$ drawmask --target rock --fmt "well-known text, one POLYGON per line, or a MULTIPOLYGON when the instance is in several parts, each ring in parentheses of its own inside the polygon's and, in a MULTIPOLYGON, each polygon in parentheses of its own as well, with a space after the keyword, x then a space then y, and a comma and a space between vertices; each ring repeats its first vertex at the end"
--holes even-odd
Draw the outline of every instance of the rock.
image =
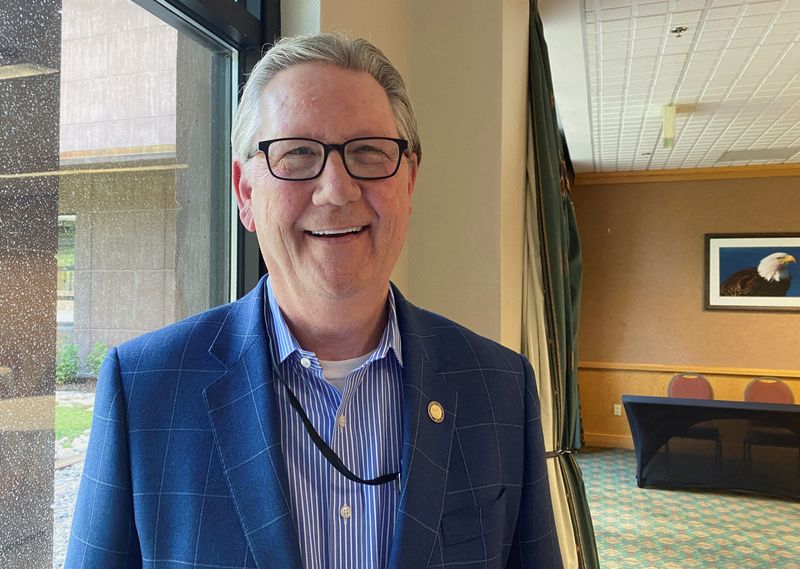
POLYGON ((80 454, 71 448, 62 448, 57 450, 55 454, 55 460, 58 461, 74 458, 80 454))
POLYGON ((55 471, 55 487, 53 509, 54 520, 53 529, 53 569, 61 569, 64 563, 75 504, 83 467, 83 462, 55 471))

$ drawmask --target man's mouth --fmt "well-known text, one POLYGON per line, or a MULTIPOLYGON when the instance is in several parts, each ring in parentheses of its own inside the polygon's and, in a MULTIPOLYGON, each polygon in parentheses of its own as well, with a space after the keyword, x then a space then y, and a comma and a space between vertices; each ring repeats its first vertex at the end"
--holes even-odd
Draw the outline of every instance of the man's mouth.
POLYGON ((353 227, 338 229, 332 229, 310 230, 306 232, 314 237, 329 238, 340 238, 358 234, 364 230, 369 226, 355 226, 353 227))

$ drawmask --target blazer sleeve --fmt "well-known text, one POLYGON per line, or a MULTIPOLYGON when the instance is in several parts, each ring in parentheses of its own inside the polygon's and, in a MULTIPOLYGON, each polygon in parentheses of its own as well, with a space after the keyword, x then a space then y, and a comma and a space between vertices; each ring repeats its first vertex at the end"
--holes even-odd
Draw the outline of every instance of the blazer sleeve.
POLYGON ((533 371, 527 359, 521 356, 524 369, 525 407, 526 419, 525 423, 524 474, 519 516, 510 555, 508 568, 539 567, 546 569, 561 569, 563 565, 555 524, 546 465, 539 402, 533 371))
POLYGON ((78 495, 64 569, 134 569, 143 566, 133 514, 133 501, 124 391, 122 385, 118 352, 114 347, 104 362, 98 378, 92 427, 78 495))

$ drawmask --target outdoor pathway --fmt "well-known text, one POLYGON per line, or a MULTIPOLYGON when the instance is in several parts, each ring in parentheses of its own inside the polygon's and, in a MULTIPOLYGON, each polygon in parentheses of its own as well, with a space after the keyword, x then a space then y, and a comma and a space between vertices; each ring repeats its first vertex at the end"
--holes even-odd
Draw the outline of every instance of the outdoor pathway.
MULTIPOLYGON (((53 511, 54 510, 53 569, 62 569, 64 563, 74 509, 89 435, 89 429, 73 440, 70 447, 65 447, 63 439, 55 442, 55 456, 56 462, 53 511)), ((94 393, 77 391, 56 391, 56 405, 79 407, 93 409, 94 403, 94 393)))
MULTIPOLYGON (((68 464, 82 461, 84 455, 88 444, 89 430, 88 430, 74 439, 69 447, 65 447, 63 439, 56 441, 55 446, 55 460, 57 469, 68 464)), ((57 406, 81 407, 92 410, 94 405, 95 392, 67 391, 56 391, 56 402, 57 406)))
POLYGON ((83 461, 55 471, 55 495, 53 508, 54 514, 53 569, 63 569, 73 514, 83 466, 83 461))

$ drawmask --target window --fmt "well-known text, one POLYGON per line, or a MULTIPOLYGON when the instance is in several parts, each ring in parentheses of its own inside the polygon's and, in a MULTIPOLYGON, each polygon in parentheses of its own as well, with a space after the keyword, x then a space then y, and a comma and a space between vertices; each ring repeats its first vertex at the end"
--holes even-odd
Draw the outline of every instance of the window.
POLYGON ((57 295, 56 318, 57 327, 59 331, 72 329, 74 322, 74 303, 75 291, 74 286, 75 264, 75 215, 64 214, 58 216, 58 237, 56 258, 57 262, 57 276, 56 291, 57 295))
POLYGON ((203 14, 183 9, 181 1, 132 0, 39 0, 7 3, 0 12, 0 188, 0 568, 58 568, 63 564, 93 397, 93 381, 108 347, 231 299, 241 288, 238 234, 229 184, 229 128, 247 49, 262 45, 263 27, 258 20, 264 5, 274 15, 275 3, 226 0, 186 2, 203 14))

